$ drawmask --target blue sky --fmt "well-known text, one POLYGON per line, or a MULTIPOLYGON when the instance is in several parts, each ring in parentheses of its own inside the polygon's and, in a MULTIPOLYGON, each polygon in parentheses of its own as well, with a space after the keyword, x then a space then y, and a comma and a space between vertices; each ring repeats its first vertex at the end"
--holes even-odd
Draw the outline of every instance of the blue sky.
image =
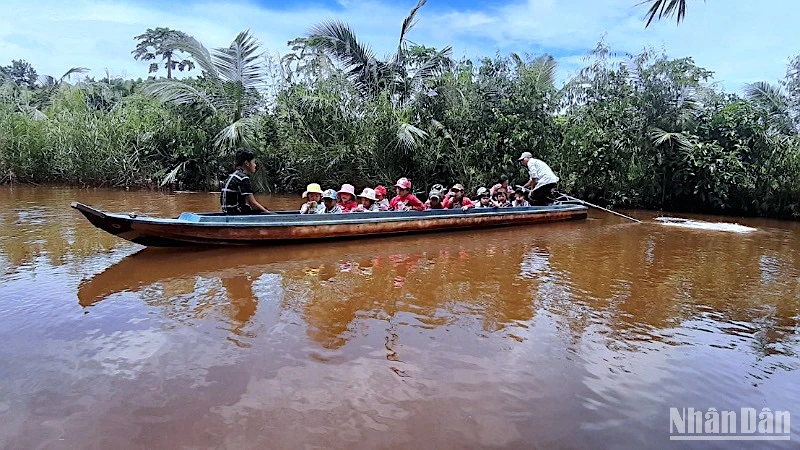
MULTIPOLYGON (((663 49, 672 57, 692 56, 698 64, 715 72, 715 80, 729 91, 740 91, 745 83, 762 80, 774 82, 784 75, 788 58, 800 52, 800 8, 797 0, 771 0, 757 3, 750 0, 690 0, 686 21, 678 26, 671 20, 653 24, 646 30, 642 19, 647 5, 636 5, 642 0, 522 0, 479 2, 472 0, 430 0, 418 15, 419 21, 409 39, 430 46, 452 45, 455 57, 477 57, 512 51, 536 55, 546 52, 557 57, 562 81, 581 67, 584 55, 602 38, 617 52, 637 52, 648 46, 663 49)), ((142 1, 122 0, 108 1, 4 0, 0 24, 0 64, 6 65, 13 59, 27 59, 42 74, 59 76, 72 66, 86 66, 98 79, 108 70, 112 75, 137 78, 147 76, 147 63, 134 61, 129 53, 135 46, 134 36, 151 27, 165 26, 191 33, 209 47, 227 46, 239 30, 250 29, 273 56, 288 52, 286 42, 305 33, 313 23, 336 17, 353 25, 359 37, 382 55, 395 49, 400 23, 417 0, 314 0, 306 2, 272 1, 142 1)))

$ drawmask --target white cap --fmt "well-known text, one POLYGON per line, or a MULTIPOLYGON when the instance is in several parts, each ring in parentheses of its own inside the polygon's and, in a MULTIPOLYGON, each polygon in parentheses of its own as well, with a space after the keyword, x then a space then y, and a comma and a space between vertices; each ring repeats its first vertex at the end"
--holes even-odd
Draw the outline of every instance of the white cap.
POLYGON ((374 190, 370 188, 366 187, 358 197, 367 198, 374 201, 377 201, 374 190))
POLYGON ((531 152, 526 152, 528 151, 524 152, 523 152, 519 158, 518 159, 518 160, 522 160, 525 158, 532 158, 533 156, 531 152))

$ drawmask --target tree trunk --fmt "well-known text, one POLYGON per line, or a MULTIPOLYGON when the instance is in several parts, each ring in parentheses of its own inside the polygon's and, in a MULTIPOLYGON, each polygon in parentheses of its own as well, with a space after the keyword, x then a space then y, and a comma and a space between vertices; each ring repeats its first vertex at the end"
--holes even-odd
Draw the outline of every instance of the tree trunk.
POLYGON ((171 55, 168 55, 167 58, 167 79, 171 79, 172 63, 171 55))

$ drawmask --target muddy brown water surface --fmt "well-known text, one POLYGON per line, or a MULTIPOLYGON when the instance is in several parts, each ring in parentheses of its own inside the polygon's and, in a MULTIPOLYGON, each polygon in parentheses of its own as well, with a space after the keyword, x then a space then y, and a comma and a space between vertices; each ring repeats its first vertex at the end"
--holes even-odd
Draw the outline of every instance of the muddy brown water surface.
MULTIPOLYGON (((266 247, 187 250, 146 249, 97 230, 68 205, 73 199, 111 211, 166 216, 217 209, 217 196, 205 193, 172 194, 37 187, 1 187, 0 196, 0 447, 6 448, 604 448, 731 447, 730 442, 669 442, 669 407, 726 410, 748 407, 792 412, 791 442, 752 443, 791 449, 800 442, 800 224, 795 222, 705 217, 756 227, 756 232, 744 234, 677 228, 653 224, 654 212, 626 211, 650 222, 639 225, 594 210, 587 221, 510 228, 266 247)), ((259 196, 272 210, 299 207, 296 197, 259 196)))

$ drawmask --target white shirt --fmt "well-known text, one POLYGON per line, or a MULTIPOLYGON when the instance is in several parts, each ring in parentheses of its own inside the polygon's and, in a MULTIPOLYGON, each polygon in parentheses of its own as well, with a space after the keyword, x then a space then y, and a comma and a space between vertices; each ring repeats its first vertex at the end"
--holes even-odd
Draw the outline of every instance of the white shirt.
POLYGON ((537 179, 538 181, 534 189, 534 190, 551 183, 557 183, 559 179, 548 165, 539 159, 532 158, 528 160, 527 166, 529 171, 530 179, 537 179))

